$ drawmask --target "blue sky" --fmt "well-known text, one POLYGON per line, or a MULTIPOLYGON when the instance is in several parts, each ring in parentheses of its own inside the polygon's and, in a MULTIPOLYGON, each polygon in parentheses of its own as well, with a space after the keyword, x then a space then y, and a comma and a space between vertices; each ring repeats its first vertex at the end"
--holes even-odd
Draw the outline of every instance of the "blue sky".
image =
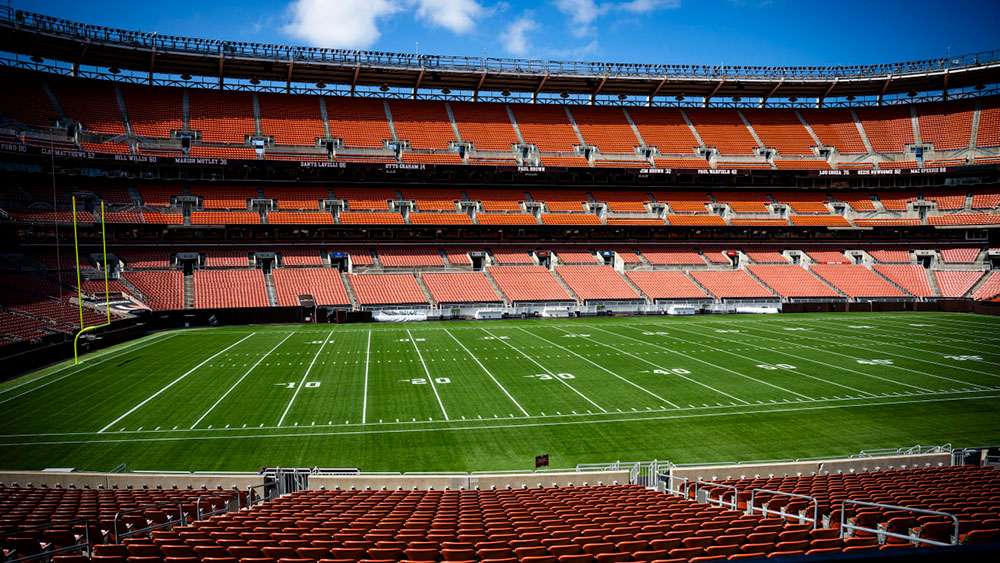
POLYGON ((395 51, 478 56, 511 56, 532 58, 686 64, 813 65, 891 62, 960 54, 1000 48, 1000 0, 954 0, 946 4, 917 0, 843 0, 824 9, 815 8, 821 3, 802 0, 418 0, 169 0, 147 4, 130 0, 14 0, 13 7, 86 22, 162 33, 225 39, 395 51))

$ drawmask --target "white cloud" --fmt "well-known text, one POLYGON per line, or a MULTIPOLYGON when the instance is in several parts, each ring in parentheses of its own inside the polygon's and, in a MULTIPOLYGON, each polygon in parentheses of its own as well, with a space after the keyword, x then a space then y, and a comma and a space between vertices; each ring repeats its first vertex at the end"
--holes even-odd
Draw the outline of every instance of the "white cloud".
POLYGON ((538 25, 534 20, 530 14, 525 14, 511 22, 501 35, 501 40, 504 47, 510 54, 522 57, 528 55, 531 48, 530 41, 528 35, 532 32, 538 30, 538 25))
POLYGON ((400 11, 403 7, 400 3, 389 0, 293 0, 290 6, 291 21, 283 27, 283 31, 290 36, 303 41, 313 46, 335 48, 368 48, 380 38, 378 24, 380 20, 400 11))
POLYGON ((475 27, 478 19, 482 17, 487 11, 484 7, 475 0, 417 0, 417 7, 416 14, 418 18, 449 30, 457 34, 465 34, 471 32, 475 27))
POLYGON ((578 37, 585 37, 594 35, 597 31, 596 24, 601 17, 614 12, 624 12, 632 14, 645 14, 661 9, 676 8, 680 6, 680 0, 629 0, 622 2, 608 2, 600 3, 596 0, 553 0, 556 8, 570 19, 570 33, 578 37))
POLYGON ((283 28, 284 34, 313 46, 337 48, 368 48, 375 44, 381 36, 380 25, 388 17, 405 12, 430 25, 443 28, 457 34, 466 34, 474 30, 477 23, 490 12, 477 0, 292 0, 289 7, 290 21, 283 28))

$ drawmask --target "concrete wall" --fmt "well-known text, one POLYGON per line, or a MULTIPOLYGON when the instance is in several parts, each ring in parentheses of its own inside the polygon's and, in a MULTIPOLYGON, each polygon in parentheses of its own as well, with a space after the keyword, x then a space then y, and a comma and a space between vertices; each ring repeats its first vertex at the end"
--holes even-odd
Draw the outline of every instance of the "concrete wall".
POLYGON ((441 475, 425 474, 381 475, 364 474, 358 475, 310 476, 309 489, 362 489, 366 488, 379 489, 385 488, 392 489, 475 489, 541 487, 624 484, 629 482, 629 471, 609 471, 605 472, 552 472, 505 474, 447 474, 441 475))
POLYGON ((83 488, 109 488, 127 489, 155 488, 202 489, 237 489, 244 490, 248 487, 263 484, 263 477, 253 473, 239 474, 205 474, 137 473, 52 472, 37 471, 19 471, 15 472, 0 472, 0 485, 9 486, 13 485, 43 487, 53 487, 57 486, 83 488))
POLYGON ((861 458, 850 458, 792 462, 706 466, 673 467, 670 475, 696 481, 716 481, 730 479, 778 476, 791 476, 844 473, 857 473, 880 470, 932 466, 952 465, 951 453, 900 455, 861 458))

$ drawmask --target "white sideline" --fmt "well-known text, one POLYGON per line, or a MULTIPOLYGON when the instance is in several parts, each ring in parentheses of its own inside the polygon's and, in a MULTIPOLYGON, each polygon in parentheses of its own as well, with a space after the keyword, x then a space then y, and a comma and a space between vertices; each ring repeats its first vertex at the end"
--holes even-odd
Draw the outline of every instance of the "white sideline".
POLYGON ((334 331, 332 328, 317 351, 295 389, 293 395, 285 409, 276 426, 281 426, 302 387, 304 386, 305 382, 319 355, 328 342, 334 331))
POLYGON ((598 420, 580 420, 568 421, 511 423, 492 425, 462 426, 426 428, 373 429, 369 430, 363 429, 336 432, 296 432, 280 434, 269 434, 214 436, 186 436, 88 440, 67 440, 29 443, 21 442, 0 443, 0 447, 26 447, 102 443, 165 442, 178 441, 224 440, 311 437, 353 435, 368 435, 431 432, 481 431, 501 429, 622 423, 630 423, 663 420, 678 420, 732 416, 765 415, 772 413, 781 413, 829 410, 945 402, 994 399, 1000 398, 1000 394, 971 397, 953 397, 918 400, 889 401, 863 404, 809 406, 798 408, 781 408, 775 409, 679 414, 647 417, 617 418, 598 420))
POLYGON ((368 393, 369 369, 371 345, 371 330, 368 330, 367 335, 367 341, 365 359, 365 361, 363 395, 362 416, 362 424, 366 424, 368 393))
POLYGON ((71 368, 76 367, 80 368, 58 378, 49 381, 43 384, 14 396, 3 399, 0 404, 2 404, 33 392, 46 386, 59 381, 73 375, 80 373, 91 367, 98 365, 121 356, 128 352, 140 349, 154 343, 160 342, 178 334, 176 331, 172 333, 159 333, 142 342, 137 342, 115 351, 110 351, 106 354, 102 355, 101 359, 90 363, 83 363, 76 365, 69 365, 49 373, 7 388, 0 391, 0 395, 46 378, 71 368), (158 338, 166 334, 166 338, 158 338))
MULTIPOLYGON (((569 349, 528 330, 518 327, 519 330, 550 344, 571 354, 583 360, 613 376, 659 400, 676 408, 680 407, 672 402, 622 376, 607 368, 593 361, 588 358, 569 349)), ((557 329, 569 333, 565 329, 557 329)))
POLYGON ((484 328, 480 329, 493 338, 509 347, 525 358, 536 365, 549 375, 595 407, 605 413, 609 412, 588 397, 561 378, 557 376, 533 358, 528 355, 505 340, 497 338, 496 336, 484 328))
MULTIPOLYGON (((664 370, 668 369, 662 366, 618 347, 597 340, 588 336, 587 340, 604 347, 614 350, 619 353, 633 358, 645 363, 658 369, 664 370)), ((708 389, 714 392, 740 402, 746 405, 751 404, 745 400, 720 390, 682 374, 674 374, 678 377, 685 380, 708 389)), ((632 338, 625 335, 618 335, 625 338, 632 338)), ((642 341, 637 341, 648 344, 642 341)))
POLYGON ((444 332, 449 335, 492 380, 501 390, 527 418, 531 416, 512 395, 494 376, 480 361, 470 350, 447 329, 444 329, 444 332))
POLYGON ((165 386, 136 405, 101 429, 98 433, 104 432, 140 408, 195 371, 216 357, 222 354, 256 334, 256 332, 253 332, 234 343, 219 351, 204 360, 165 386))
MULTIPOLYGON (((916 334, 943 342, 956 342, 966 346, 972 347, 987 346, 995 348, 1000 348, 1000 344, 988 342, 987 340, 994 342, 1000 340, 993 338, 990 339, 984 338, 977 340, 971 340, 964 338, 958 338, 951 336, 942 336, 945 334, 955 334, 954 329, 959 328, 964 330, 967 328, 960 325, 957 327, 953 326, 943 328, 948 332, 943 332, 940 330, 927 330, 927 327, 919 327, 909 326, 913 323, 899 324, 895 319, 881 319, 878 322, 889 327, 880 327, 877 329, 884 332, 888 330, 899 329, 904 329, 909 333, 916 334)), ((929 318, 923 317, 916 317, 908 320, 913 321, 920 321, 940 323, 942 319, 929 318)), ((906 323, 906 320, 901 320, 902 323, 906 323)), ((891 332, 885 332, 891 335, 891 332)))
POLYGON ((450 421, 449 417, 434 383, 434 378, 430 372, 425 362, 421 352, 415 340, 412 335, 411 331, 407 328, 406 332, 417 354, 424 371, 440 408, 445 421, 450 421))
POLYGON ((206 417, 253 371, 277 348, 296 333, 294 332, 290 333, 254 363, 226 392, 193 423, 190 429, 195 429, 200 422, 206 417))

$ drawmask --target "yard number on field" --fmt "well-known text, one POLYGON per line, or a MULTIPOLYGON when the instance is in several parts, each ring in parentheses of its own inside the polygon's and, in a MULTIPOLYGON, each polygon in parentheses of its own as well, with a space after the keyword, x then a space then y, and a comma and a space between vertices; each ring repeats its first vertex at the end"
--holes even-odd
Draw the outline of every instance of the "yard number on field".
MULTIPOLYGON (((317 381, 311 381, 303 383, 305 388, 317 388, 321 386, 321 382, 317 381)), ((294 389, 299 384, 296 382, 287 382, 289 383, 276 384, 282 386, 287 389, 294 389)))
MULTIPOLYGON (((414 385, 425 385, 429 382, 428 378, 413 378, 411 379, 403 379, 399 381, 410 383, 414 385)), ((444 377, 433 377, 433 383, 438 384, 447 384, 451 383, 450 378, 444 377)))
POLYGON ((793 365, 787 364, 758 364, 756 367, 767 370, 780 370, 778 369, 793 370, 798 368, 793 365))
POLYGON ((664 331, 645 331, 641 334, 648 336, 668 336, 668 333, 664 331))
POLYGON ((864 365, 893 365, 893 360, 885 359, 858 359, 857 363, 864 365))
POLYGON ((552 374, 544 373, 542 374, 538 374, 526 376, 526 377, 533 378, 539 380, 552 380, 557 378, 559 379, 568 380, 575 379, 574 375, 570 373, 560 373, 552 374))
POLYGON ((945 358, 954 360, 959 361, 982 361, 982 356, 978 355, 944 355, 945 358))
POLYGON ((653 374, 668 375, 687 375, 691 373, 689 370, 682 368, 672 368, 670 369, 657 369, 653 370, 653 374))

